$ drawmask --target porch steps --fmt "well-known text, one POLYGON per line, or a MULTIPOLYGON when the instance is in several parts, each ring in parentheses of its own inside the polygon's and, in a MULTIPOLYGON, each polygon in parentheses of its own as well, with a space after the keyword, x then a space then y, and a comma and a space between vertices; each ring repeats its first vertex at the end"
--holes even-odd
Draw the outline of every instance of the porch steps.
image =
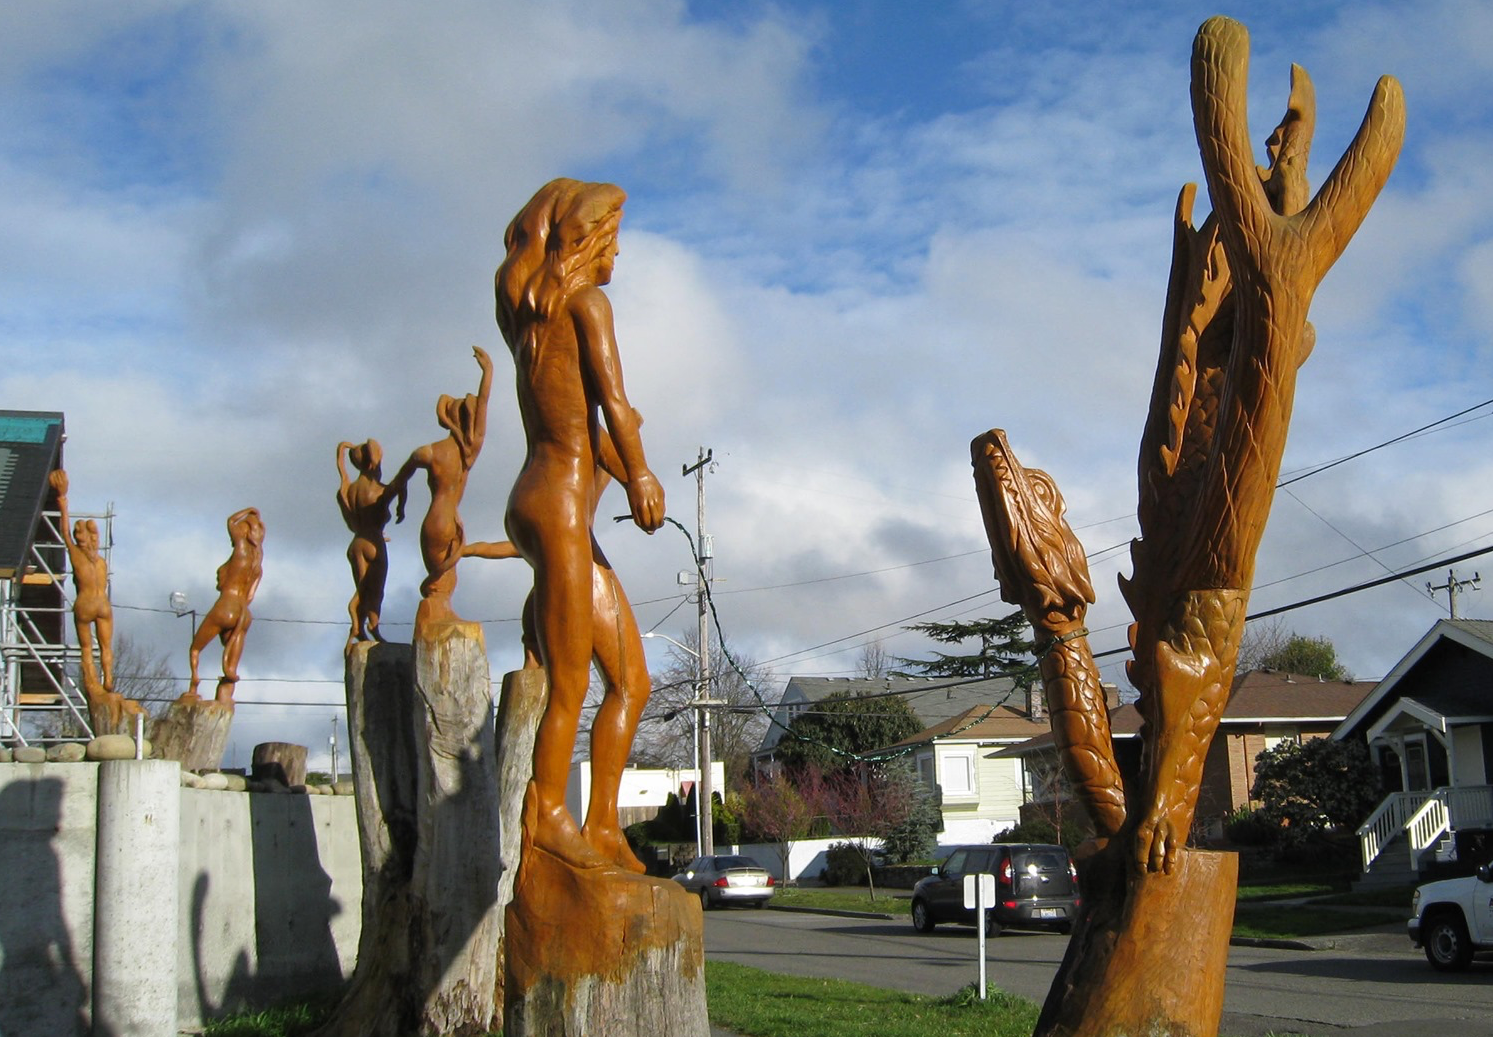
POLYGON ((1370 868, 1363 872, 1353 883, 1354 892, 1411 884, 1419 881, 1419 873, 1411 864, 1408 840, 1402 835, 1397 837, 1383 849, 1370 868))

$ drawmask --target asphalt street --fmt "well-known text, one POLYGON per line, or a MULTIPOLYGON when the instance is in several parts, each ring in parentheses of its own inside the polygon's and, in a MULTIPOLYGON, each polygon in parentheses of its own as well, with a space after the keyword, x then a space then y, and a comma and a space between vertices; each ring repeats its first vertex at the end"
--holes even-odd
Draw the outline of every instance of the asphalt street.
MULTIPOLYGON (((1323 941, 1319 950, 1235 946, 1230 952, 1222 1033, 1231 1037, 1295 1034, 1338 1037, 1493 1037, 1493 963, 1477 962, 1469 973, 1448 976, 1434 971, 1401 931, 1385 930, 1323 941)), ((972 928, 944 925, 930 935, 914 934, 908 922, 788 913, 783 911, 711 911, 705 918, 706 958, 730 961, 787 974, 844 979, 939 997, 977 980, 976 939, 972 928)), ((1039 1002, 1044 998, 1066 947, 1066 936, 1011 932, 987 941, 988 982, 1039 1002)))

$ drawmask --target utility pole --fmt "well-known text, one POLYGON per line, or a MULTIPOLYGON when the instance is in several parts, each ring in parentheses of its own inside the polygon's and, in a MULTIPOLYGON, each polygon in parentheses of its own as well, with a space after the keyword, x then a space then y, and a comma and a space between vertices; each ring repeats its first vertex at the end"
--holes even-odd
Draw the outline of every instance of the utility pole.
POLYGON ((1454 620, 1458 618, 1457 609, 1457 592, 1461 589, 1470 587, 1475 588, 1480 584, 1480 574, 1475 572, 1473 577, 1469 580, 1457 581, 1454 570, 1448 570, 1448 583, 1441 585, 1433 585, 1427 581, 1426 588, 1434 596, 1436 591, 1444 590, 1448 591, 1450 618, 1454 620))
POLYGON ((714 854, 710 730, 709 694, 710 680, 709 602, 708 588, 713 547, 705 529, 705 477, 707 465, 713 467, 713 451, 700 446, 696 464, 682 466, 682 475, 696 474, 697 488, 696 586, 697 590, 698 626, 697 681, 695 706, 698 729, 698 750, 697 815, 699 820, 701 856, 714 854))

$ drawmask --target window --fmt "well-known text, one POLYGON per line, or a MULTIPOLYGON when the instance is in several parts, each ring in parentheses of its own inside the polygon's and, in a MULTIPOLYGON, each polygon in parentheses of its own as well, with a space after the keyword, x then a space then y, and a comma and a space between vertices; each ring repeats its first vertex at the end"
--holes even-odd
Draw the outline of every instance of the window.
POLYGON ((946 753, 942 760, 942 788, 946 797, 971 797, 975 795, 974 774, 974 759, 972 753, 946 753))

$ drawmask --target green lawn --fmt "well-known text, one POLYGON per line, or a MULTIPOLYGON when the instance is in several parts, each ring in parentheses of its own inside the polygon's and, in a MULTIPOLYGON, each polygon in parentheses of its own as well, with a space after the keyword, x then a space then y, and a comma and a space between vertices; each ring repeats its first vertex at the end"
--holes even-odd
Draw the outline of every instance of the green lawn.
POLYGON ((888 891, 877 891, 874 901, 865 891, 779 886, 768 906, 776 905, 825 909, 877 912, 898 915, 908 915, 910 911, 910 896, 908 890, 888 891))
MULTIPOLYGON (((708 961, 705 967, 710 1020, 747 1037, 1025 1037, 1033 1031, 1039 1006, 990 986, 982 1003, 971 986, 941 998, 897 992, 847 981, 791 977, 736 964, 708 961)), ((203 1037, 304 1037, 329 1016, 329 1007, 297 1005, 209 1024, 203 1037)))
POLYGON ((980 1002, 971 988, 945 999, 908 994, 846 981, 790 977, 730 963, 706 962, 706 974, 711 1021, 749 1037, 988 1037, 1027 1037, 1036 1023, 1037 1004, 990 988, 986 1002, 980 1002))

